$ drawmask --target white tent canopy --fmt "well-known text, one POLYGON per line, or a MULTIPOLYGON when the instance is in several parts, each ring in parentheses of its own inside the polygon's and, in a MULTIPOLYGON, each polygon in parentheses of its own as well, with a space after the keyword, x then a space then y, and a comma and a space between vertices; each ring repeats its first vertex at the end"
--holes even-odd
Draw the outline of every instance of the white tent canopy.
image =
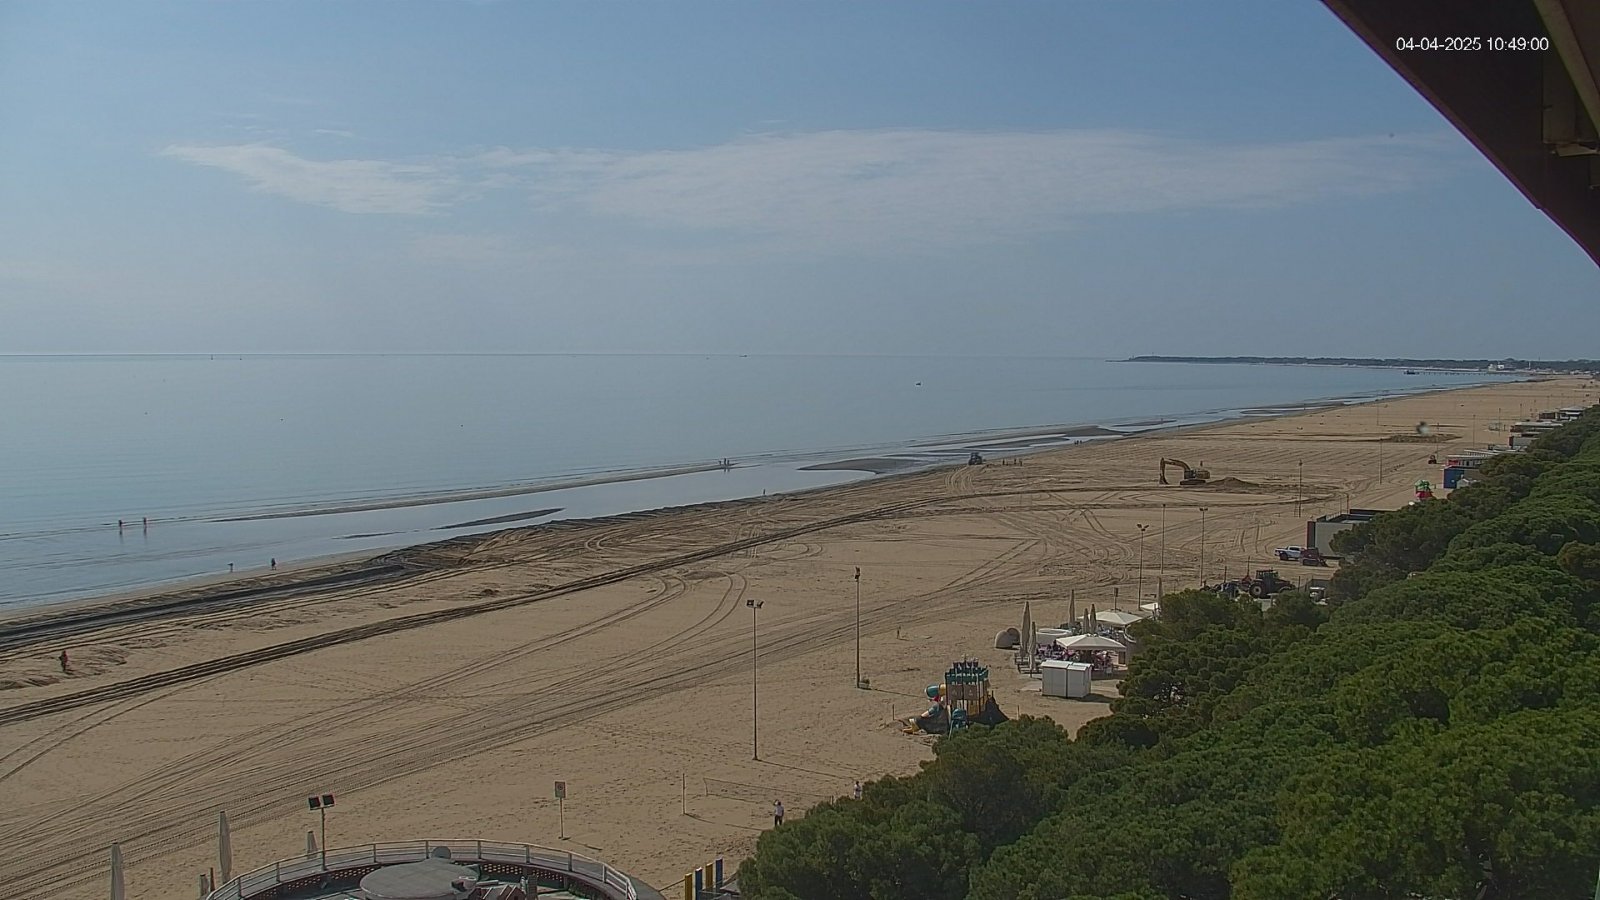
POLYGON ((1097 614, 1097 621, 1102 624, 1117 627, 1125 627, 1142 620, 1143 616, 1118 610, 1102 611, 1097 614))
POLYGON ((1125 652, 1129 650, 1128 646, 1119 641, 1098 635, 1079 635, 1071 637, 1056 638, 1055 644, 1062 649, 1070 651, 1085 650, 1109 650, 1125 652))

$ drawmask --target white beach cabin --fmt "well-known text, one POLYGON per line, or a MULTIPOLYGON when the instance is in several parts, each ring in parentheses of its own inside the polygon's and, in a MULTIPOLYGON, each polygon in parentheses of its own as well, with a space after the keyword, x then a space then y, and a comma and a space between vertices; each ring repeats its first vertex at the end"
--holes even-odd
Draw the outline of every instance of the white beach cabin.
POLYGON ((1040 665, 1043 679, 1041 693, 1046 696, 1069 698, 1082 698, 1088 696, 1092 689, 1092 667, 1086 663, 1052 660, 1044 660, 1040 665))

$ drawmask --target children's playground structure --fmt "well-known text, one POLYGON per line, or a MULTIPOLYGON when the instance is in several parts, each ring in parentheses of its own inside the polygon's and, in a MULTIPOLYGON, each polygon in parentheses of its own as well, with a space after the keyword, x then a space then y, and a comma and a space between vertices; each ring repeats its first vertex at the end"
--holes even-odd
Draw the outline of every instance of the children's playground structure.
POLYGON ((946 734, 974 723, 992 727, 1009 719, 1000 709, 991 690, 988 668, 973 660, 961 660, 951 664, 945 673, 943 683, 928 686, 926 693, 931 705, 925 714, 905 719, 903 731, 908 734, 946 734))

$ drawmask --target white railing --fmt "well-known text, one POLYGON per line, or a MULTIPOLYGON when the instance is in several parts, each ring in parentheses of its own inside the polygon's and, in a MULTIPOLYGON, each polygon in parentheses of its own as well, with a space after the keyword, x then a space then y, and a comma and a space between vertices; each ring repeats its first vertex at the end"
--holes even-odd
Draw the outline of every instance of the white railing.
POLYGON ((570 852, 516 843, 470 840, 427 840, 410 842, 376 843, 348 848, 331 849, 313 856, 281 860, 247 873, 219 887, 207 895, 207 900, 244 900, 282 884, 323 874, 374 865, 384 865, 425 860, 439 847, 448 848, 453 861, 462 864, 481 862, 508 863, 570 873, 621 891, 630 900, 637 900, 637 890, 628 876, 599 860, 570 852))

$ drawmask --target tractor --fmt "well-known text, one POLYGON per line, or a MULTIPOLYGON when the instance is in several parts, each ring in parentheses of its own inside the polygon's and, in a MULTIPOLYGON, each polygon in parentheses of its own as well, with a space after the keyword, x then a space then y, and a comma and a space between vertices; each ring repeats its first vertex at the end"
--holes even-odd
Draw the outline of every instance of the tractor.
POLYGON ((1245 576, 1239 580, 1238 587, 1241 592, 1249 594, 1252 598, 1261 599, 1295 588, 1294 584, 1280 577, 1276 571, 1271 569, 1260 569, 1255 572, 1254 576, 1245 576))

